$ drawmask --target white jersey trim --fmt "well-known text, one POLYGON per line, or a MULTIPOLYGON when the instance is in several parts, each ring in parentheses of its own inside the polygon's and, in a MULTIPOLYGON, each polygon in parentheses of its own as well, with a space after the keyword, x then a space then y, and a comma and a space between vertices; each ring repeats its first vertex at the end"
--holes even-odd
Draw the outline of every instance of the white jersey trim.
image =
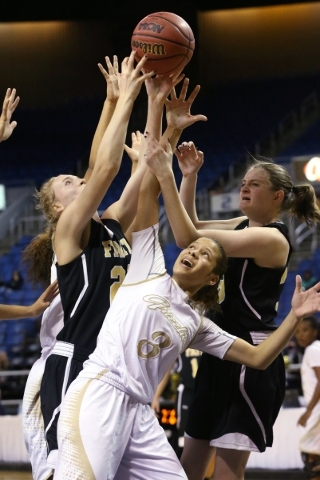
POLYGON ((89 283, 88 278, 88 274, 86 260, 85 254, 82 254, 81 256, 83 269, 84 281, 84 286, 73 309, 70 315, 70 319, 73 316, 76 310, 86 291, 88 287, 89 283))

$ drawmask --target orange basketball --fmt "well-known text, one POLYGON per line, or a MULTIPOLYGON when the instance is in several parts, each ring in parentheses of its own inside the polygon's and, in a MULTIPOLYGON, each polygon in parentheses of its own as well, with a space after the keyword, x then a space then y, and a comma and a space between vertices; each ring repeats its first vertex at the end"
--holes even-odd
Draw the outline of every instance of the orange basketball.
POLYGON ((145 55, 149 56, 144 68, 157 74, 161 75, 174 73, 175 71, 183 69, 191 59, 195 46, 195 41, 193 33, 187 22, 182 18, 174 13, 166 12, 159 12, 148 15, 139 22, 133 32, 131 42, 131 47, 135 52, 135 58, 138 62, 145 55))

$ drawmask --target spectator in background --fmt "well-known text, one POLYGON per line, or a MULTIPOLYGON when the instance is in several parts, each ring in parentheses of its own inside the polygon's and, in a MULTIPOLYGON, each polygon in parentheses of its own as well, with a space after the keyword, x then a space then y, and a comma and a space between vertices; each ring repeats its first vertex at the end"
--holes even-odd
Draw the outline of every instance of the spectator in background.
POLYGON ((305 428, 304 432, 301 438, 299 447, 301 451, 307 474, 307 478, 320 479, 320 377, 320 346, 319 323, 316 317, 310 316, 304 319, 298 327, 295 334, 296 340, 299 346, 305 349, 301 367, 302 390, 306 403, 306 412, 298 419, 298 424, 305 428))
POLYGON ((17 121, 10 122, 11 117, 17 106, 21 97, 16 97, 16 89, 12 89, 8 88, 4 99, 1 116, 0 117, 0 142, 7 140, 11 135, 13 131, 17 125, 17 121))
POLYGON ((306 290, 310 288, 316 284, 318 280, 317 281, 317 277, 313 275, 312 271, 309 269, 308 269, 304 271, 302 277, 302 285, 306 290))
POLYGON ((20 290, 22 287, 24 281, 23 278, 20 273, 19 270, 14 270, 11 278, 9 281, 4 283, 8 291, 9 290, 20 290))

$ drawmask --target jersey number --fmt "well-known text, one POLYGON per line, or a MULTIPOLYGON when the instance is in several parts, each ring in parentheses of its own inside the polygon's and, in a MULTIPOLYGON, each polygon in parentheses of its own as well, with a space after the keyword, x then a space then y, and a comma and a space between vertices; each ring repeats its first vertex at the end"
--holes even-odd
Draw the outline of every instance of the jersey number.
POLYGON ((125 269, 121 266, 117 266, 113 267, 110 274, 111 278, 111 279, 115 280, 113 284, 111 285, 110 290, 110 304, 111 304, 115 296, 125 277, 126 273, 125 269))
POLYGON ((139 357, 144 358, 153 358, 159 355, 160 349, 167 348, 171 345, 171 341, 169 336, 163 332, 159 331, 152 334, 152 340, 156 340, 162 337, 164 339, 156 343, 156 342, 149 341, 145 339, 139 341, 137 349, 139 357))

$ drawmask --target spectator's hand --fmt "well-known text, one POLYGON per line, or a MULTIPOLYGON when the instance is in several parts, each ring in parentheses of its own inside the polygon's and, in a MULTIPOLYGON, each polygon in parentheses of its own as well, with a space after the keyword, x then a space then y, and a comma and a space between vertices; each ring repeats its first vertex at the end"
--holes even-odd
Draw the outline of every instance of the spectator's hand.
POLYGON ((117 104, 116 103, 119 97, 118 74, 118 59, 116 55, 113 56, 113 65, 107 55, 105 58, 108 70, 108 73, 103 66, 99 62, 98 66, 106 81, 107 85, 107 100, 111 103, 117 104))
POLYGON ((176 148, 174 152, 177 158, 180 169, 184 177, 194 174, 198 173, 203 163, 203 159, 204 157, 203 152, 199 151, 195 146, 193 142, 184 142, 176 148))
POLYGON ((189 82, 189 78, 185 78, 181 90, 180 95, 177 97, 174 87, 170 94, 170 99, 167 99, 165 103, 166 107, 166 118, 168 127, 179 130, 182 130, 189 126, 198 121, 206 121, 207 117, 201 114, 195 115, 191 115, 190 110, 193 103, 197 95, 200 90, 200 85, 197 85, 187 99, 186 98, 189 82))
POLYGON ((0 142, 7 140, 11 135, 17 124, 16 120, 10 123, 11 117, 17 106, 21 97, 16 97, 16 89, 12 89, 8 88, 4 99, 1 116, 0 117, 0 142))
POLYGON ((58 295, 59 292, 58 283, 56 279, 40 296, 34 304, 30 306, 31 311, 32 313, 33 314, 29 316, 33 316, 36 317, 42 314, 50 305, 53 299, 58 295))

